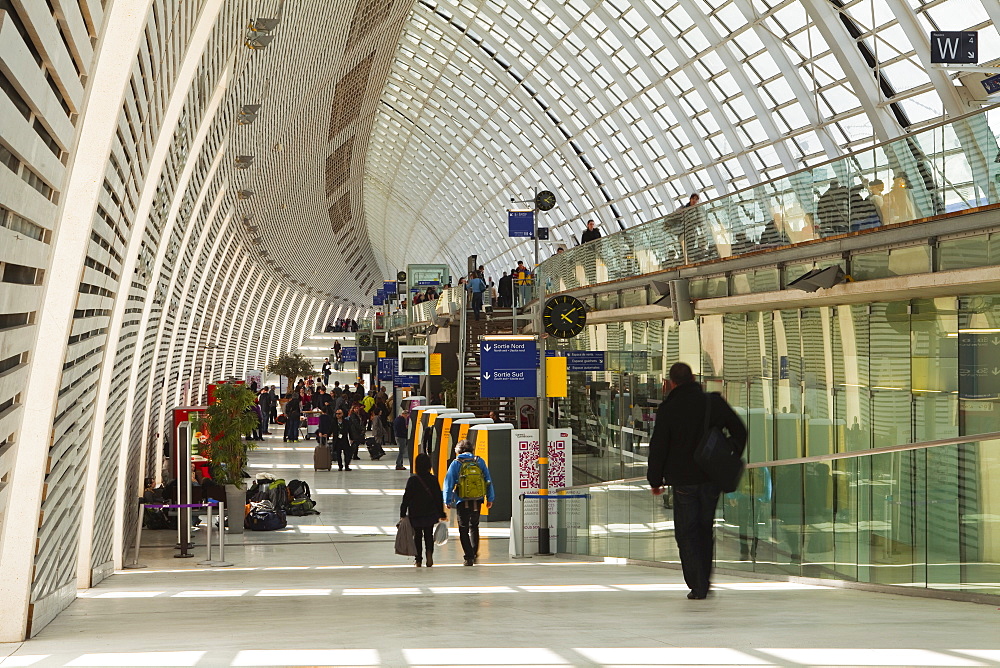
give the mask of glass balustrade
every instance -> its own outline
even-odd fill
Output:
[[[833,455],[823,460],[773,465],[767,463],[751,464],[738,491],[721,497],[715,520],[716,566],[743,571],[1000,595],[1000,439],[996,433],[987,438],[915,445],[904,450],[867,454]],[[559,503],[558,549],[571,553],[680,564],[673,533],[672,498],[669,492],[654,498],[645,480],[630,479],[571,488],[566,493],[589,495],[586,509]]]
[[[796,173],[677,212],[556,254],[542,263],[541,272],[547,292],[558,292],[691,264],[869,229],[908,223],[919,219],[1000,203],[1000,109],[993,107]]]

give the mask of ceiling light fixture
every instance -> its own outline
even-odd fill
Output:
[[[261,105],[259,104],[248,104],[241,107],[237,120],[237,123],[241,125],[248,125],[254,122],[257,118]]]
[[[235,167],[238,169],[248,169],[251,165],[254,159],[254,156],[242,155],[236,156]]]
[[[279,23],[279,19],[269,19],[259,18],[249,24],[246,35],[245,46],[252,50],[259,50],[264,49],[273,41],[274,37],[273,32]]]

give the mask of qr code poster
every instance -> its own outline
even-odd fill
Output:
[[[512,496],[515,501],[523,494],[537,494],[539,490],[539,476],[538,461],[539,453],[538,430],[513,430],[511,434]],[[549,429],[547,433],[549,441],[548,449],[549,465],[549,493],[572,485],[572,431],[568,429]],[[532,553],[537,546],[537,532],[539,520],[537,499],[525,499],[523,508],[524,526],[520,527],[521,513],[516,503],[512,519],[511,554],[516,554],[518,540],[523,535],[522,553]],[[550,526],[555,526],[558,509],[555,503],[549,503]]]

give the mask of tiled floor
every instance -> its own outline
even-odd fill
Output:
[[[393,553],[394,526],[407,473],[394,471],[393,463],[362,461],[356,471],[313,473],[310,442],[287,446],[274,439],[253,454],[252,469],[309,481],[322,515],[291,519],[287,531],[229,536],[226,557],[237,565],[224,569],[203,568],[190,560],[173,559],[171,532],[146,532],[147,545],[140,558],[148,568],[118,573],[81,597],[32,641],[0,647],[0,666],[543,666],[1000,666],[1000,612],[995,607],[729,577],[720,577],[716,595],[705,601],[688,601],[677,570],[539,558],[513,561],[507,557],[507,528],[490,526],[480,566],[462,568],[455,539],[438,551],[436,567],[417,569]]]

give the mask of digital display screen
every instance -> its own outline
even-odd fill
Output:
[[[403,357],[401,360],[401,370],[411,372],[422,372],[425,368],[425,358],[421,357]]]

